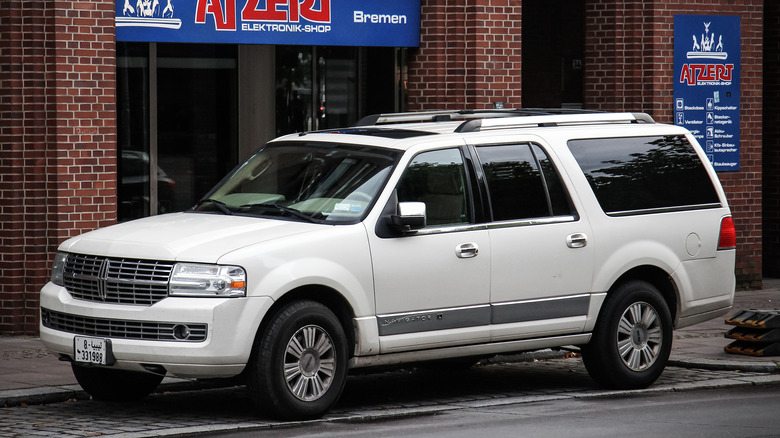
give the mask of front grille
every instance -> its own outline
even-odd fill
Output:
[[[55,330],[81,335],[122,339],[134,339],[141,340],[203,342],[207,336],[208,324],[201,324],[173,322],[154,322],[93,318],[53,311],[42,307],[41,312],[41,319],[43,326]]]
[[[73,297],[78,299],[110,303],[142,305],[152,305],[167,297],[168,291],[168,283],[174,264],[170,262],[117,258],[110,258],[78,254],[68,254],[64,270],[64,284],[66,288]]]

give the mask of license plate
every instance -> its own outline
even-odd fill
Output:
[[[110,365],[114,362],[111,350],[111,343],[109,339],[77,336],[74,339],[74,347],[75,352],[74,357],[75,362],[102,365]]]

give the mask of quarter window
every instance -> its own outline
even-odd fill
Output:
[[[459,149],[447,149],[422,153],[416,156],[409,165],[402,178],[397,188],[399,202],[424,202],[426,206],[427,225],[449,225],[469,223],[466,177],[463,158]]]
[[[644,211],[705,207],[709,205],[720,205],[720,200],[706,169],[696,152],[685,136],[656,136],[644,137],[570,140],[567,145],[579,164],[605,213],[612,214],[633,214]]]
[[[479,146],[477,150],[487,182],[494,221],[500,221],[564,215],[571,214],[570,202],[554,166],[545,152],[538,145],[532,144]]]

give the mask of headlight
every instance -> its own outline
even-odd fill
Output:
[[[52,267],[51,274],[51,282],[55,284],[60,286],[64,286],[64,278],[63,280],[65,266],[67,257],[67,253],[58,252],[55,256]]]
[[[174,296],[217,297],[240,297],[246,295],[246,275],[244,269],[234,266],[229,266],[183,263],[178,263],[174,267],[169,284],[169,295]]]

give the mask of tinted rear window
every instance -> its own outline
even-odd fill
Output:
[[[644,210],[695,208],[720,203],[717,193],[704,166],[693,147],[684,136],[661,136],[657,137],[642,137],[572,140],[568,142],[568,146],[588,180],[603,210],[607,213],[633,212]]]

